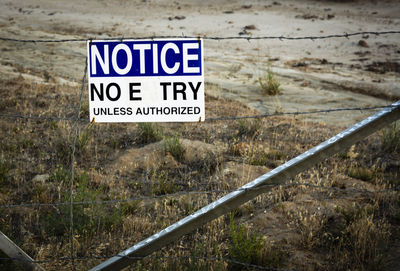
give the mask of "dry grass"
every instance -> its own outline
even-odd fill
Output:
[[[262,77],[258,77],[258,82],[261,88],[262,93],[266,95],[273,95],[271,96],[277,95],[281,93],[280,84],[276,76],[272,71],[270,67],[269,67],[266,74]]]
[[[131,199],[125,202],[109,204],[87,204],[74,206],[75,230],[74,242],[76,251],[78,270],[86,270],[102,261],[91,256],[107,257],[115,254],[184,217],[221,196],[221,192],[175,196],[142,200],[132,199],[139,196],[159,196],[181,191],[232,190],[274,167],[301,153],[336,133],[335,129],[294,118],[275,117],[261,120],[244,121],[208,122],[197,124],[167,123],[149,127],[135,124],[94,124],[80,123],[76,157],[74,188],[74,201]],[[136,263],[134,270],[248,270],[229,261],[234,259],[255,264],[304,270],[381,269],[385,267],[387,248],[400,223],[400,210],[397,191],[377,192],[398,185],[399,173],[395,165],[399,157],[398,152],[386,152],[381,148],[382,138],[378,133],[353,147],[349,152],[334,157],[299,175],[294,181],[303,184],[290,187],[280,187],[241,206],[232,221],[230,215],[223,216],[155,253],[154,257]],[[0,123],[0,205],[35,202],[46,203],[69,201],[69,174],[72,127],[68,121],[9,119],[1,118]],[[0,208],[0,229],[36,260],[68,256],[70,250],[69,233],[69,206],[53,206]],[[0,114],[63,116],[71,117],[77,101],[78,88],[32,84],[20,78],[2,82],[1,90]],[[208,117],[230,115],[235,111],[239,116],[255,113],[241,103],[206,97]],[[45,270],[71,270],[71,260],[44,263]],[[376,169],[372,181],[363,177],[371,174],[348,174],[351,168]],[[246,256],[237,255],[239,244],[244,244],[248,247]],[[9,261],[0,261],[0,268],[13,268]],[[88,117],[84,107],[82,111],[84,117]],[[159,142],[161,133],[165,140]]]

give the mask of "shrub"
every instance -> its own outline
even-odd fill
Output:
[[[161,128],[156,124],[154,123],[139,123],[138,128],[139,126],[139,131],[140,141],[143,143],[150,143],[160,141],[163,137]]]
[[[258,82],[261,88],[263,94],[268,95],[276,95],[280,94],[280,84],[276,78],[275,74],[272,72],[270,66],[267,71],[267,72],[266,76],[258,78]]]
[[[89,143],[93,136],[94,132],[94,125],[95,124],[91,123],[84,129],[80,129],[78,135],[76,145],[77,153],[81,155],[82,155],[87,148]]]
[[[165,153],[170,153],[176,160],[181,161],[182,161],[185,151],[185,149],[183,145],[181,143],[179,135],[178,136],[177,134],[172,137],[169,137],[165,139],[165,146],[164,151],[165,149]]]
[[[82,202],[82,204],[73,204],[73,210],[74,228],[75,234],[82,236],[89,236],[94,234],[98,231],[107,230],[111,230],[113,226],[118,225],[122,222],[123,214],[128,211],[124,206],[113,209],[106,205],[100,204],[84,203],[87,202],[93,202],[97,200],[102,189],[102,187],[94,188],[91,186],[89,178],[85,172],[81,174],[77,174],[74,179],[74,182],[76,186],[73,197],[73,202]],[[56,236],[64,236],[68,231],[70,224],[70,206],[68,205],[61,205],[56,209],[56,213],[46,211],[45,214],[40,217],[40,223],[45,234],[48,234]],[[62,167],[59,167],[51,177],[54,180],[65,180],[67,175]],[[68,203],[70,201],[70,191],[63,193],[62,198],[63,201]]]
[[[152,193],[155,195],[164,195],[173,193],[177,191],[177,187],[174,183],[174,179],[171,179],[168,174],[168,171],[163,169],[156,169],[152,174]]]
[[[348,171],[348,176],[353,178],[368,182],[370,182],[374,183],[377,177],[378,173],[376,169],[374,168],[361,167],[351,166]]]
[[[241,119],[237,121],[238,126],[237,129],[238,129],[237,133],[237,137],[249,136],[250,137],[255,137],[260,134],[262,127],[262,120],[258,119],[251,120],[245,119]]]
[[[361,206],[356,205],[350,208],[336,208],[336,214],[326,218],[312,215],[302,216],[302,220],[299,223],[299,229],[302,234],[302,242],[306,248],[321,251],[326,254],[326,258],[333,266],[328,270],[381,270],[384,257],[384,251],[387,247],[389,241],[390,231],[389,225],[383,220],[374,218],[375,207],[371,205]]]
[[[394,153],[392,152],[400,151],[400,125],[397,123],[393,123],[390,127],[383,130],[382,143],[382,147],[383,151],[390,152]]]
[[[272,151],[268,153],[260,150],[257,150],[252,153],[251,154],[249,158],[249,162],[251,165],[272,167],[274,168],[278,166],[278,162],[277,161],[281,160],[284,156],[284,154],[278,151]]]
[[[0,161],[0,185],[3,185],[8,184],[10,178],[9,171],[11,170],[11,166],[6,162],[4,162],[1,158]]]
[[[234,223],[233,214],[230,220],[230,230],[229,234],[230,238],[229,249],[229,256],[233,261],[229,263],[228,270],[245,270],[249,269],[243,264],[251,264],[273,268],[279,267],[283,262],[286,256],[280,249],[276,248],[272,249],[272,247],[266,243],[260,235],[255,232],[251,235],[248,229],[243,224],[238,226]]]

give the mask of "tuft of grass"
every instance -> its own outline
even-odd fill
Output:
[[[233,214],[230,219],[230,228],[229,235],[230,239],[229,248],[229,256],[234,261],[229,263],[228,270],[249,270],[244,265],[233,262],[236,261],[241,263],[272,267],[279,267],[284,262],[286,255],[278,248],[273,249],[263,240],[262,236],[254,232],[252,235],[247,228],[243,224],[239,226],[234,223]]]
[[[367,182],[375,183],[375,181],[377,177],[378,174],[377,169],[373,168],[361,167],[353,166],[348,169],[348,176],[353,178],[361,180]]]
[[[393,123],[390,127],[383,130],[382,142],[382,146],[381,146],[383,151],[388,152],[394,153],[395,152],[400,151],[400,125],[397,123]]]
[[[263,151],[258,150],[252,153],[249,158],[249,162],[251,165],[262,166],[275,167],[279,166],[277,161],[281,160],[284,156],[284,154],[278,151],[272,151],[268,153]]]
[[[131,211],[134,206],[120,206],[111,210],[110,207],[102,204],[94,204],[87,203],[81,204],[73,205],[74,223],[74,228],[75,234],[84,237],[94,236],[98,232],[109,231],[114,227],[122,223],[123,215]],[[40,225],[43,236],[50,234],[54,236],[59,236],[61,237],[68,233],[70,209],[69,205],[62,205],[55,211],[47,211],[44,215],[40,216]],[[94,202],[99,199],[102,191],[102,187],[93,187],[87,174],[85,172],[75,175],[74,182],[76,186],[73,198],[74,202]],[[51,179],[56,180],[64,180],[69,175],[64,171],[63,167],[59,167],[56,172],[52,174]],[[69,192],[64,192],[61,199],[65,202],[69,202],[70,198]]]
[[[76,144],[77,150],[77,152],[82,155],[87,148],[91,139],[93,138],[94,130],[94,123],[90,123],[85,129],[80,129],[78,135]]]
[[[260,77],[258,78],[258,82],[261,88],[262,93],[266,95],[270,95],[272,96],[277,95],[281,93],[280,86],[280,84],[276,77],[276,76],[272,71],[270,67],[269,67],[267,71],[267,73],[264,77]]]
[[[261,119],[247,120],[249,119],[241,119],[237,121],[237,137],[254,137],[258,136],[261,132],[262,126],[263,124]]]
[[[68,181],[69,179],[69,172],[65,167],[64,165],[60,164],[58,164],[56,169],[51,175],[49,179],[51,181],[58,183],[63,183]]]
[[[11,166],[6,162],[4,162],[1,158],[0,161],[0,185],[7,185],[9,183],[10,175],[9,173],[11,169]]]
[[[323,251],[328,262],[336,264],[330,270],[382,270],[384,257],[384,252],[388,245],[390,234],[390,226],[385,220],[375,218],[374,214],[376,206],[369,205],[365,206],[360,206],[356,205],[348,208],[336,207],[335,214],[325,218],[314,214],[308,214],[302,213],[299,217],[298,225],[302,236],[301,242],[307,248],[316,251]]]
[[[254,264],[258,262],[260,257],[261,251],[263,246],[263,242],[262,237],[257,234],[256,232],[251,236],[248,231],[243,224],[239,226],[236,225],[234,221],[233,216],[231,216],[230,223],[230,230],[229,234],[230,238],[229,250],[229,254],[231,258],[237,261],[250,264],[252,263]]]
[[[88,119],[90,114],[89,109],[89,103],[87,101],[83,101],[81,105],[80,112],[80,118],[83,118]],[[90,121],[92,121],[91,119]]]
[[[182,161],[184,156],[185,151],[185,147],[182,144],[180,140],[180,136],[177,134],[176,133],[173,137],[169,137],[165,139],[165,144],[164,149],[165,153],[169,153],[178,161]]]
[[[160,195],[164,195],[173,193],[177,191],[178,190],[176,185],[175,185],[174,181],[175,180],[170,178],[167,170],[161,169],[156,169],[153,173],[151,178],[152,180],[152,194],[159,196]]]
[[[341,208],[337,208],[337,212],[345,219],[341,221],[341,230],[334,235],[328,232],[324,238],[331,237],[330,240],[325,240],[331,247],[331,251],[330,258],[337,262],[339,269],[377,270],[381,270],[384,258],[384,251],[389,243],[390,231],[389,226],[385,220],[375,218],[373,213],[375,209],[371,206],[363,207],[358,206],[349,209]]]
[[[163,136],[163,134],[161,128],[157,124],[153,123],[140,123],[138,124],[139,130],[140,141],[144,143],[151,143],[156,142],[162,140]]]

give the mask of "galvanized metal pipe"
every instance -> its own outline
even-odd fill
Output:
[[[37,263],[27,254],[11,240],[3,233],[0,230],[0,250],[7,254],[10,258],[15,259],[15,262],[19,265],[25,270],[30,271],[44,271],[44,269]]]

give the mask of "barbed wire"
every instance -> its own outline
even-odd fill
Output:
[[[87,260],[108,259],[113,257],[117,257],[124,258],[132,260],[140,260],[153,259],[165,261],[170,260],[192,260],[219,261],[223,261],[232,263],[240,265],[244,267],[248,267],[257,269],[261,270],[280,271],[296,271],[292,269],[287,269],[264,266],[253,264],[241,262],[234,259],[223,257],[188,256],[163,256],[151,255],[143,257],[137,256],[129,256],[117,254],[115,255],[106,256],[100,255],[94,255],[88,256],[74,257],[74,260],[81,260],[82,261]],[[23,259],[17,258],[6,258],[2,257],[0,260],[9,260],[23,262],[37,263],[38,264],[49,263],[57,261],[69,261],[73,260],[71,257],[54,257],[43,260],[37,260],[31,261]]]
[[[202,35],[204,36],[176,35],[157,35],[153,36],[119,37],[98,38],[94,37],[84,38],[58,39],[23,39],[0,37],[0,40],[5,41],[28,43],[54,43],[77,42],[85,42],[96,39],[103,40],[120,40],[121,42],[125,40],[143,40],[166,39],[184,38],[193,39],[197,39],[201,38],[205,40],[215,40],[219,41],[224,40],[279,40],[311,40],[311,41],[327,39],[338,38],[348,38],[356,36],[375,35],[375,36],[386,35],[391,35],[400,34],[400,30],[390,30],[388,31],[366,31],[349,33],[337,34],[324,35],[316,36],[299,36],[295,37],[282,35],[278,36],[249,36],[245,35],[235,36],[228,36],[224,37],[218,36],[212,36]]]
[[[13,114],[1,114],[0,112],[0,118],[11,119],[30,119],[35,120],[54,121],[72,121],[75,119],[72,117],[61,117],[43,116],[31,115]]]
[[[245,119],[265,118],[277,116],[292,115],[307,115],[323,113],[329,113],[345,111],[368,111],[394,107],[390,104],[382,106],[362,107],[338,108],[320,109],[322,110],[306,111],[284,112],[278,112],[262,114],[255,115],[235,116],[211,117],[205,119],[205,122],[210,121],[238,120]],[[63,117],[41,116],[30,115],[14,114],[0,114],[0,118],[15,119],[27,119],[49,121],[75,121],[76,119],[72,117]],[[81,118],[77,121],[86,123],[91,121],[88,119]]]
[[[146,200],[161,199],[165,198],[186,196],[206,194],[213,194],[230,193],[236,191],[246,191],[264,189],[268,187],[286,188],[298,186],[297,187],[305,186],[308,187],[324,189],[333,191],[348,192],[356,192],[370,194],[381,193],[385,193],[396,192],[400,190],[398,186],[392,188],[375,190],[370,191],[370,190],[354,188],[355,187],[335,187],[298,182],[290,182],[290,183],[278,186],[271,184],[266,184],[253,188],[225,189],[206,190],[200,191],[184,191],[173,193],[161,195],[141,196],[133,197],[125,199],[101,200],[87,201],[77,201],[73,202],[73,205],[91,205],[114,204],[130,202],[135,201]],[[34,208],[41,207],[66,206],[70,204],[70,202],[58,202],[54,203],[26,203],[12,204],[0,205],[0,209],[6,209],[28,207]]]
[[[285,112],[279,112],[263,114],[246,116],[234,116],[220,117],[216,117],[206,118],[206,121],[211,121],[232,120],[248,119],[257,118],[264,118],[277,116],[290,115],[307,115],[309,114],[328,113],[344,111],[364,111],[381,109],[394,107],[391,105],[387,105],[385,106],[361,107],[343,108],[334,108],[318,110],[311,111],[307,111]]]

